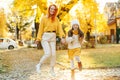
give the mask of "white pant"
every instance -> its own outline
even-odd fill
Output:
[[[70,61],[71,67],[70,65],[71,69],[74,69],[74,60],[72,60]],[[79,56],[75,56],[76,61],[79,62],[80,62],[80,57]]]
[[[41,42],[44,52],[44,54],[40,60],[39,64],[41,65],[47,58],[51,57],[50,64],[51,67],[54,67],[55,66],[56,58],[56,33],[44,33],[42,37],[42,41]]]

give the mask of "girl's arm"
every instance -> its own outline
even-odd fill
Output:
[[[75,40],[71,37],[68,37],[67,35],[66,40],[67,43],[71,43]]]

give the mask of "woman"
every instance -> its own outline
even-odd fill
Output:
[[[43,48],[44,52],[44,54],[40,60],[40,61],[36,66],[36,70],[39,74],[40,72],[40,68],[42,64],[47,58],[51,56],[50,65],[50,72],[52,76],[55,76],[54,69],[56,58],[56,33],[59,33],[59,35],[63,44],[65,42],[65,39],[61,38],[66,36],[65,35],[62,29],[62,27],[59,22],[58,18],[56,17],[58,9],[56,5],[53,4],[49,6],[48,11],[48,15],[42,17],[40,24],[38,33],[36,43],[38,43],[38,41],[41,41],[41,44]]]

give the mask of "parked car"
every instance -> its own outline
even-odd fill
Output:
[[[17,48],[17,44],[14,40],[7,38],[0,38],[0,49],[12,49]]]

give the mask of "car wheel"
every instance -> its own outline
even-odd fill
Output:
[[[7,48],[10,49],[14,49],[14,47],[15,46],[11,45]]]

